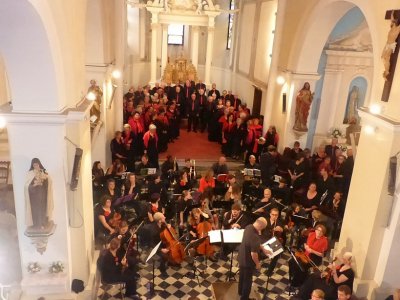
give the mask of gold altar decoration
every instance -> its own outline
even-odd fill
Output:
[[[177,57],[173,63],[168,60],[168,62],[164,70],[163,81],[168,84],[171,83],[183,82],[187,80],[198,82],[197,72],[196,69],[192,63],[187,61],[187,59],[182,56],[179,57]]]

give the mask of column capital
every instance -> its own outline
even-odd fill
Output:
[[[209,25],[208,30],[208,32],[211,33],[211,32],[214,33],[215,31],[215,27],[212,26],[211,28]]]
[[[160,28],[161,24],[157,23],[151,23],[151,27],[152,31],[154,28],[155,30],[159,28]]]

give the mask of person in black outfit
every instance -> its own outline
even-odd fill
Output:
[[[157,252],[159,263],[159,269],[162,276],[167,276],[166,269],[167,260],[167,256],[169,251],[166,246],[162,241],[160,236],[166,227],[166,223],[165,216],[160,212],[154,213],[154,220],[151,224],[146,224],[144,228],[145,229],[142,233],[142,235],[146,235],[148,239],[149,237],[151,247],[155,247],[161,240],[161,244]]]
[[[122,132],[120,131],[116,131],[115,134],[115,136],[110,143],[110,148],[112,156],[112,161],[113,161],[118,158],[119,159],[123,162],[125,162],[127,158],[126,150],[122,136]]]
[[[137,175],[141,175],[142,170],[150,168],[156,168],[149,162],[149,158],[146,153],[141,156],[141,162],[136,166],[135,170],[135,174]]]
[[[205,89],[201,88],[202,89],[198,89],[197,100],[197,101],[199,104],[199,114],[200,128],[201,132],[204,132],[207,125],[208,120],[206,119],[207,115],[205,112],[207,103],[207,97],[205,94]]]
[[[193,126],[193,132],[197,132],[197,128],[199,120],[200,106],[195,93],[194,92],[186,103],[187,114],[188,120],[188,126],[187,130],[189,133],[192,129]]]
[[[101,277],[103,282],[112,284],[118,282],[125,282],[126,287],[126,291],[125,296],[134,299],[140,299],[136,292],[136,284],[135,275],[131,268],[122,268],[129,265],[126,258],[122,258],[121,262],[118,258],[117,253],[120,246],[120,242],[118,238],[115,238],[111,240],[109,249],[105,250],[101,255],[99,259],[101,261],[97,264],[100,266]]]
[[[276,173],[277,166],[276,164],[276,160],[277,152],[275,147],[271,145],[267,147],[267,152],[261,154],[260,159],[261,176],[262,182],[265,186],[271,186],[272,184],[272,178]]]
[[[208,96],[211,96],[216,100],[220,98],[220,94],[219,90],[216,89],[216,85],[217,84],[213,83],[211,88],[208,92]]]
[[[242,210],[240,205],[236,203],[234,205],[233,203],[231,210],[225,213],[223,219],[223,229],[241,229],[246,228],[247,225],[251,222],[248,216]],[[221,251],[221,257],[219,257],[223,260],[227,260],[227,255],[232,252],[234,251],[237,246],[237,244],[226,244],[224,243],[222,248]]]
[[[248,300],[251,291],[252,281],[252,277],[255,270],[259,270],[261,266],[259,259],[259,254],[260,248],[266,255],[271,254],[261,247],[261,231],[267,226],[267,222],[265,218],[260,217],[252,224],[248,225],[245,229],[243,236],[242,242],[239,247],[238,261],[239,263],[239,276],[238,293],[240,297],[240,300]]]
[[[267,220],[267,225],[265,229],[263,230],[262,234],[263,238],[263,242],[265,242],[272,238],[272,237],[276,236],[282,245],[285,245],[285,238],[284,227],[282,223],[279,218],[279,210],[276,208],[272,208],[270,211],[269,217]],[[280,255],[276,255],[271,261],[268,268],[266,276],[271,277],[278,261]]]
[[[185,190],[180,197],[177,203],[177,207],[179,227],[179,234],[182,235],[186,226],[186,224],[190,212],[193,207],[193,200],[191,195],[189,191]]]
[[[248,169],[256,169],[260,170],[260,166],[256,161],[256,156],[254,155],[250,155],[249,158],[249,162],[245,164],[245,168]]]
[[[354,165],[354,160],[353,153],[352,149],[347,149],[347,158],[343,164],[343,193],[346,197],[347,196],[349,189],[353,171]]]

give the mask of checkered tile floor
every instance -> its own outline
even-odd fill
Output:
[[[188,263],[184,262],[181,267],[168,267],[167,272],[169,276],[161,279],[156,262],[155,277],[156,296],[151,297],[148,291],[149,284],[152,280],[152,264],[149,264],[140,270],[140,278],[138,281],[137,291],[142,299],[190,299],[190,297],[196,297],[201,300],[212,299],[212,283],[217,282],[226,282],[230,264],[230,260],[225,261],[221,260],[215,263],[208,261],[206,266],[204,261],[201,256],[196,263],[200,272],[199,279],[200,285],[193,275],[193,270]],[[289,256],[287,253],[283,253],[277,264],[274,274],[269,281],[268,289],[276,293],[267,293],[266,299],[290,299],[287,290],[289,282],[288,277],[288,267],[287,263]],[[261,300],[263,298],[267,278],[265,274],[268,263],[268,259],[262,266],[261,271],[253,277],[253,286],[258,292]],[[121,295],[117,287],[108,290],[105,295],[101,285],[97,294],[99,299],[120,299]],[[233,273],[238,270],[236,258],[238,252],[235,252],[233,263]],[[238,273],[235,278],[238,280]]]

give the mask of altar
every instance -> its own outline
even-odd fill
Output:
[[[163,79],[173,82],[175,78],[187,80],[182,76],[189,75],[191,79],[195,80],[197,75],[193,70],[197,71],[198,63],[199,33],[199,27],[207,27],[207,38],[204,83],[210,87],[211,64],[213,51],[214,39],[215,19],[222,11],[218,5],[214,5],[212,0],[151,0],[144,6],[151,14],[151,27],[152,31],[151,44],[151,57],[150,80],[149,84],[152,85],[157,81],[157,50],[159,41],[157,38],[158,30],[162,29],[161,62],[161,71],[168,77]],[[190,63],[181,61],[168,62],[168,24],[182,24],[191,26],[191,40]],[[178,68],[185,66],[185,71]]]

